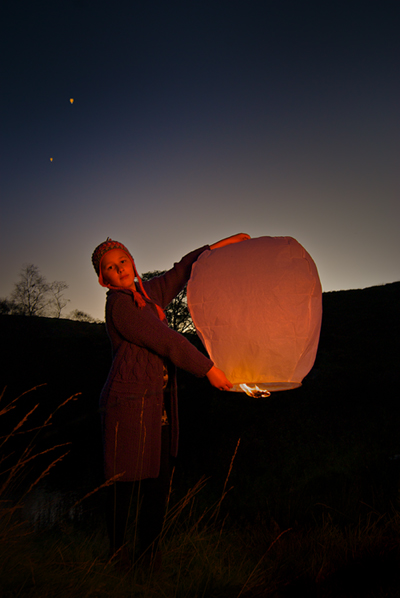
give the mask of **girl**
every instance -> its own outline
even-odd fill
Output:
[[[212,250],[247,239],[249,235],[241,233],[191,252],[171,269],[161,276],[142,282],[137,272],[132,256],[123,244],[109,238],[94,250],[92,260],[100,284],[108,289],[106,307],[106,329],[112,345],[112,365],[100,398],[103,433],[105,477],[116,481],[107,487],[106,516],[111,555],[116,553],[125,566],[131,565],[125,545],[125,534],[134,482],[141,480],[142,503],[139,522],[140,551],[160,556],[157,545],[162,526],[170,477],[169,458],[177,455],[178,441],[178,418],[175,368],[179,367],[199,377],[206,376],[212,385],[221,390],[229,390],[232,385],[223,372],[214,366],[213,362],[195,348],[185,337],[169,328],[163,310],[182,289],[190,277],[192,265],[205,249]]]

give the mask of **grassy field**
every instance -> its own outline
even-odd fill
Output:
[[[276,394],[265,401],[212,390],[206,381],[181,374],[179,381],[181,438],[162,541],[163,565],[159,572],[138,562],[128,574],[109,563],[103,514],[104,498],[101,470],[101,449],[97,410],[97,399],[109,362],[109,345],[102,326],[38,318],[34,320],[4,316],[0,318],[2,372],[0,382],[8,386],[0,401],[0,598],[29,597],[47,598],[122,597],[254,598],[259,597],[373,598],[400,597],[400,408],[397,385],[400,350],[400,282],[379,288],[324,294],[324,320],[316,364],[300,389]],[[59,505],[42,518],[32,518],[32,505],[39,496],[47,495],[45,508],[57,499]],[[128,548],[134,559],[135,517],[131,517]],[[48,383],[22,395],[22,391],[42,382]]]
[[[76,505],[62,501],[55,518],[46,518],[37,525],[24,519],[25,507],[31,496],[62,464],[70,446],[64,445],[41,449],[34,442],[51,423],[53,416],[47,418],[42,428],[29,431],[30,411],[2,439],[3,468],[0,510],[0,587],[4,598],[17,596],[45,598],[80,597],[224,597],[231,598],[265,596],[387,597],[400,595],[400,515],[398,500],[398,458],[388,461],[387,471],[360,471],[363,463],[373,461],[355,437],[350,445],[317,441],[319,454],[303,440],[293,459],[293,448],[287,438],[282,438],[279,463],[267,463],[265,471],[243,473],[247,460],[239,440],[226,464],[224,475],[209,480],[201,479],[186,490],[182,490],[189,480],[182,479],[172,488],[162,538],[163,566],[158,572],[138,561],[130,572],[122,571],[109,560],[105,529],[101,515],[102,488],[88,488],[87,496],[75,494]],[[131,518],[129,534],[129,549],[134,560],[135,517]],[[0,413],[3,419],[16,402],[11,402]],[[15,443],[16,436],[25,433],[28,441]],[[65,409],[74,396],[62,403],[59,409]],[[378,449],[370,434],[373,452]],[[388,476],[392,478],[391,493],[387,482]],[[7,447],[15,449],[7,454]],[[71,507],[76,516],[71,518]],[[34,462],[41,466],[32,468]]]

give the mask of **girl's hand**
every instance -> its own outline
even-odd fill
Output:
[[[209,381],[212,385],[220,390],[229,390],[234,386],[225,376],[224,372],[215,366],[213,366],[206,375]]]
[[[215,249],[231,244],[240,242],[251,238],[250,235],[244,233],[240,233],[227,238],[226,238],[211,245],[210,246],[211,250]]]

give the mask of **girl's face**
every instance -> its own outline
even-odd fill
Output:
[[[106,252],[101,261],[101,270],[104,283],[116,287],[135,290],[135,285],[134,280],[135,276],[132,261],[122,249],[116,248]]]

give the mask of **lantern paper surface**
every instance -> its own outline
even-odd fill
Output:
[[[233,391],[241,391],[240,384],[255,385],[261,390],[276,391],[298,387],[314,363],[318,345],[322,314],[322,290],[316,266],[307,251],[292,237],[259,237],[203,253],[193,265],[187,293],[188,305],[194,323],[201,339],[215,365],[224,371],[227,377],[234,385]]]

